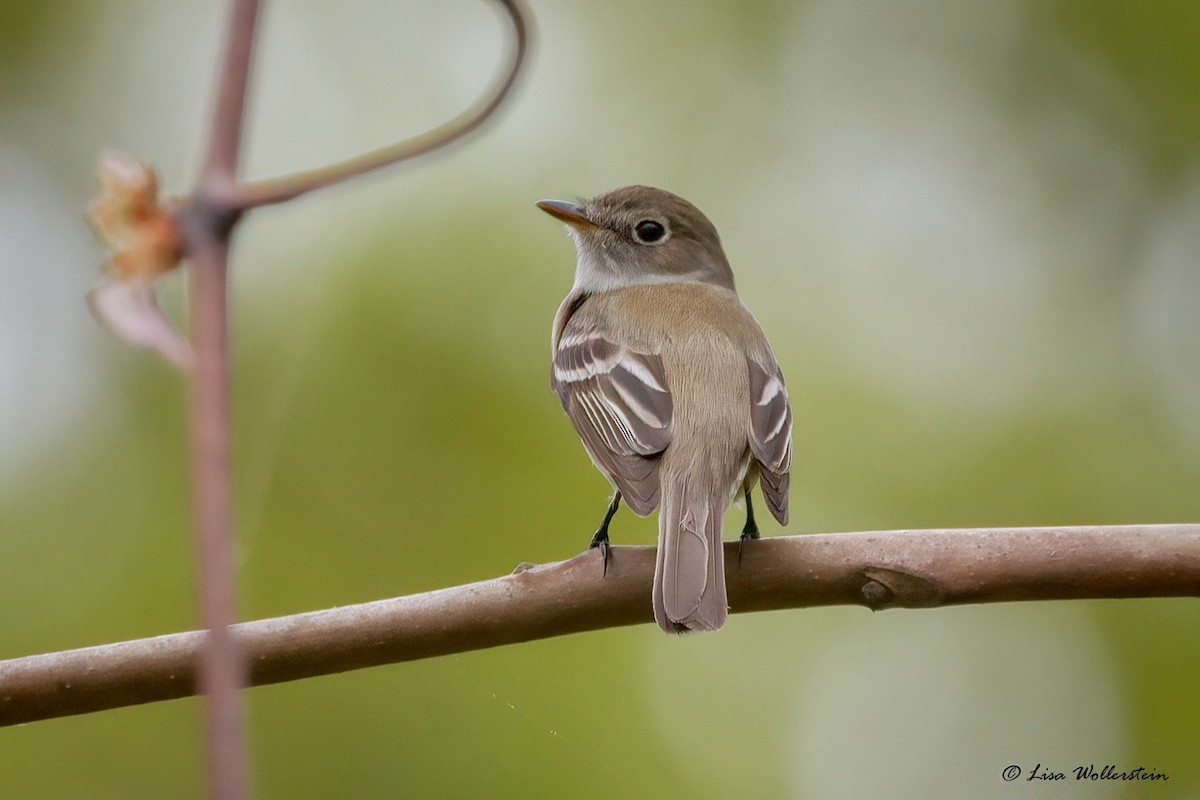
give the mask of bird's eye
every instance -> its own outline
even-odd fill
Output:
[[[649,219],[638,222],[634,227],[634,234],[638,241],[645,244],[652,244],[657,243],[663,240],[667,233],[665,226],[660,222]]]

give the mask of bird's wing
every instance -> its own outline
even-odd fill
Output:
[[[555,350],[551,383],[593,461],[614,483],[632,510],[639,514],[647,514],[657,506],[659,498],[658,457],[670,442],[673,405],[661,359],[658,355],[633,351],[602,330],[567,326]]]
[[[760,465],[760,480],[765,498],[773,516],[782,524],[786,524],[788,512],[788,493],[792,455],[792,413],[781,371],[773,359],[765,366],[751,358],[747,358],[750,402],[749,437],[751,452]]]

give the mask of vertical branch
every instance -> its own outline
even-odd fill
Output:
[[[194,197],[181,219],[191,265],[191,326],[195,357],[191,391],[191,437],[193,525],[196,539],[198,588],[201,622],[207,632],[199,660],[197,682],[206,699],[206,730],[209,795],[220,800],[240,800],[246,796],[246,760],[240,692],[246,681],[244,664],[228,628],[236,621],[236,578],[233,537],[228,314],[228,256],[231,233],[239,214],[227,202],[235,187],[247,88],[259,5],[258,0],[233,0],[207,153]]]
[[[190,417],[192,505],[200,615],[204,634],[194,667],[196,688],[206,696],[206,732],[210,796],[222,800],[240,800],[246,796],[246,770],[240,691],[247,683],[247,665],[229,628],[236,622],[236,590],[232,508],[228,283],[230,242],[237,222],[248,208],[282,201],[435,150],[479,128],[508,96],[526,59],[529,28],[519,0],[497,0],[511,23],[515,44],[504,78],[478,103],[449,122],[418,137],[330,167],[244,189],[237,177],[249,77],[261,0],[231,0],[207,149],[194,193],[169,210],[157,202],[157,182],[151,170],[132,160],[109,159],[104,192],[92,211],[93,224],[114,250],[112,278],[91,297],[94,314],[130,343],[153,347],[182,365],[191,364]],[[189,263],[192,354],[157,306],[149,281],[178,265],[181,255]]]
[[[218,90],[206,155],[200,181],[202,187],[215,180],[230,182],[234,180],[239,156],[247,87],[253,51],[254,36],[259,10],[259,0],[232,0],[225,50],[219,70]]]
[[[244,664],[228,629],[236,620],[236,588],[233,546],[227,309],[227,242],[210,239],[195,243],[191,264],[191,324],[195,356],[191,389],[191,436],[193,527],[196,539],[197,575],[201,624],[208,631],[199,657],[198,687],[206,697],[206,732],[210,791],[213,798],[234,800],[245,796],[245,759],[239,691],[245,683]]]

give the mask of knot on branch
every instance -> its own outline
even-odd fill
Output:
[[[872,610],[880,610],[897,607],[910,608],[927,608],[941,605],[945,594],[941,587],[933,581],[922,576],[886,567],[870,566],[863,569],[865,581],[861,588],[864,604]]]
[[[175,216],[190,247],[195,249],[201,241],[228,241],[235,226],[246,210],[240,203],[236,185],[217,179],[202,185],[186,203],[182,204]]]

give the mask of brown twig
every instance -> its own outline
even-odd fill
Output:
[[[193,529],[196,540],[197,584],[201,622],[207,632],[198,654],[197,686],[206,697],[206,733],[209,791],[212,798],[238,800],[246,796],[246,766],[240,693],[245,681],[245,668],[229,628],[236,620],[236,578],[233,553],[228,318],[228,256],[232,231],[237,219],[225,202],[236,180],[250,67],[259,10],[258,0],[233,0],[207,151],[195,193],[177,215],[190,268],[191,334],[194,352],[190,399],[192,502]]]
[[[738,566],[735,542],[725,545],[729,600],[734,613],[845,604],[881,609],[1027,600],[1200,596],[1200,525],[1176,525],[899,531],[773,537],[749,543]],[[600,568],[598,552],[588,551],[568,561],[528,568],[505,577],[411,596],[240,624],[231,630],[248,661],[251,684],[261,685],[568,634],[651,621],[650,589],[656,551],[650,547],[613,547],[607,577]],[[190,632],[0,662],[0,726],[186,696],[195,693],[193,661],[203,635]]]
[[[525,62],[528,51],[530,28],[520,4],[515,0],[498,0],[511,24],[514,42],[509,61],[501,79],[490,92],[473,106],[446,123],[408,140],[349,159],[343,162],[287,177],[241,186],[231,200],[241,210],[283,202],[313,191],[432,152],[466,136],[480,127],[508,97]]]
[[[335,165],[287,178],[242,187],[237,177],[249,77],[260,5],[259,0],[232,0],[207,150],[195,190],[172,215],[191,274],[191,334],[193,345],[191,396],[191,469],[200,615],[206,633],[194,640],[184,669],[190,692],[198,688],[207,698],[208,771],[211,797],[233,800],[246,796],[246,771],[239,692],[247,679],[239,647],[245,644],[229,632],[236,618],[232,512],[228,310],[229,247],[235,226],[247,209],[285,200],[435,150],[470,133],[490,117],[508,95],[526,58],[529,29],[517,0],[498,0],[512,22],[515,39],[511,61],[500,84],[483,102],[448,123],[417,138]],[[193,679],[192,658],[198,663]]]

